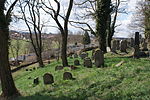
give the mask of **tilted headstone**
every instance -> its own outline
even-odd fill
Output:
[[[120,51],[122,52],[126,52],[127,54],[126,48],[127,50],[127,41],[126,40],[122,40],[120,44]]]
[[[72,74],[69,72],[64,72],[63,76],[63,80],[72,80],[76,78],[73,78]]]
[[[44,74],[43,78],[44,84],[50,84],[54,83],[54,79],[52,74],[47,73],[45,74]]]
[[[80,66],[80,61],[78,60],[74,60],[74,65],[78,66],[79,64]]]
[[[84,67],[91,68],[92,68],[92,62],[90,58],[88,57],[85,58],[83,63]]]
[[[96,67],[100,67],[104,66],[104,55],[103,51],[99,50],[96,50],[95,53],[95,58],[94,56],[95,61],[95,65]]]

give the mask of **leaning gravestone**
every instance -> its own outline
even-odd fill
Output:
[[[72,80],[76,78],[73,78],[72,74],[69,72],[64,72],[63,76],[63,80]]]
[[[127,41],[126,40],[122,40],[120,44],[120,51],[123,52],[127,53],[126,48],[127,50]]]
[[[45,74],[44,74],[43,78],[44,84],[50,84],[54,83],[54,79],[52,74],[47,73]]]
[[[33,80],[33,84],[38,85],[39,83],[39,78],[38,77]]]
[[[99,49],[95,51],[95,57],[94,55],[95,62],[95,66],[98,67],[104,66],[104,53],[100,50]]]
[[[114,53],[116,53],[117,47],[116,49],[117,45],[117,41],[116,40],[112,40],[111,43],[111,51]]]
[[[84,67],[91,68],[92,68],[92,62],[90,58],[88,57],[85,58],[83,63]]]
[[[74,63],[74,65],[78,66],[79,64],[80,66],[80,61],[79,60],[75,60]]]

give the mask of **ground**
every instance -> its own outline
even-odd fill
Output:
[[[18,89],[21,93],[22,97],[17,98],[16,100],[150,100],[150,67],[150,60],[149,58],[145,58],[135,59],[129,57],[130,53],[129,55],[120,55],[108,53],[106,54],[105,55],[105,67],[103,68],[96,68],[93,64],[93,68],[86,68],[81,65],[76,67],[79,69],[75,70],[71,70],[69,67],[68,69],[67,67],[60,71],[55,71],[55,66],[57,65],[61,65],[61,62],[53,61],[51,64],[47,65],[43,68],[38,68],[37,70],[29,71],[25,71],[25,69],[23,69],[17,72],[13,73],[13,75],[16,85]],[[54,80],[55,82],[51,85],[44,85],[43,82],[43,78],[42,76],[47,72],[52,74],[54,76]],[[74,80],[63,80],[63,73],[67,71],[72,73],[74,78],[77,78]],[[40,81],[39,85],[34,85],[33,83],[33,79],[37,77],[41,78],[40,79]],[[74,59],[68,58],[70,66],[71,64],[72,66]],[[124,62],[121,66],[117,67],[115,65],[122,61],[124,61]],[[76,58],[81,61],[80,63],[82,64],[82,60],[80,58]],[[38,66],[36,65],[32,65],[34,66],[30,66],[30,68]],[[91,55],[91,52],[89,52],[89,55]],[[31,79],[28,78],[31,77]]]

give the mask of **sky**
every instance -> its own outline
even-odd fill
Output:
[[[116,28],[114,37],[127,37],[137,31],[140,31],[140,29],[134,30],[129,29],[129,25],[134,17],[134,14],[136,11],[137,2],[142,0],[127,0],[127,2],[123,3],[121,3],[120,8],[125,8],[125,9],[127,13],[128,14],[123,13],[125,14],[119,14],[117,18],[117,22],[116,25],[121,25]],[[25,21],[13,21],[10,26],[11,31],[12,30],[23,31],[28,31],[28,30],[24,22]],[[43,32],[50,33],[57,33],[58,31],[59,30],[53,27],[47,27],[43,29]],[[49,21],[50,20],[50,16],[46,14],[43,13],[42,15],[42,19],[45,21]],[[73,32],[74,33],[80,30],[69,25],[69,30]],[[66,8],[68,4],[66,0],[64,0],[66,1],[60,0],[63,1],[62,4],[63,5],[67,5],[62,9],[66,9]],[[18,10],[20,9],[16,7],[14,10],[14,13],[19,15]],[[73,10],[70,18],[72,20],[74,20],[74,18],[73,14],[75,10]],[[49,24],[52,25],[56,25],[54,21],[52,19]],[[89,23],[93,23],[93,19],[92,21],[90,20],[91,22]],[[62,23],[63,23],[62,19],[61,22]],[[55,4],[54,2],[53,6]],[[63,12],[64,14],[64,11]]]

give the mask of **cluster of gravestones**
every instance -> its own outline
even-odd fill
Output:
[[[45,73],[43,76],[43,82],[45,85],[54,83],[54,76],[53,75],[49,73]],[[63,75],[63,80],[75,80],[75,79],[72,74],[73,73],[68,72],[64,72]],[[33,82],[34,85],[38,85],[39,83],[39,77],[38,77],[34,79]],[[28,79],[32,79],[30,78],[32,77],[28,78]]]
[[[93,49],[92,53],[92,57],[88,57],[88,53],[84,52],[83,52],[80,54],[79,55],[75,53],[73,56],[74,59],[75,57],[74,64],[76,66],[81,65],[79,60],[75,58],[77,58],[80,57],[83,61],[83,66],[88,68],[92,68],[93,64],[92,60],[94,60],[94,63],[96,67],[100,67],[104,66],[104,54],[101,50],[97,49],[98,50]]]
[[[135,58],[139,58],[141,56],[145,56],[150,55],[150,51],[149,50],[149,54],[145,54],[144,50],[145,51],[148,51],[148,44],[145,39],[140,39],[140,37],[139,32],[136,32],[135,34],[135,38],[131,38],[130,40],[120,40],[122,41],[118,40],[112,40],[111,43],[111,52],[116,53],[117,53],[117,50],[121,50],[119,51],[127,53],[127,49],[129,48],[133,48],[134,49],[133,52],[133,57]]]

